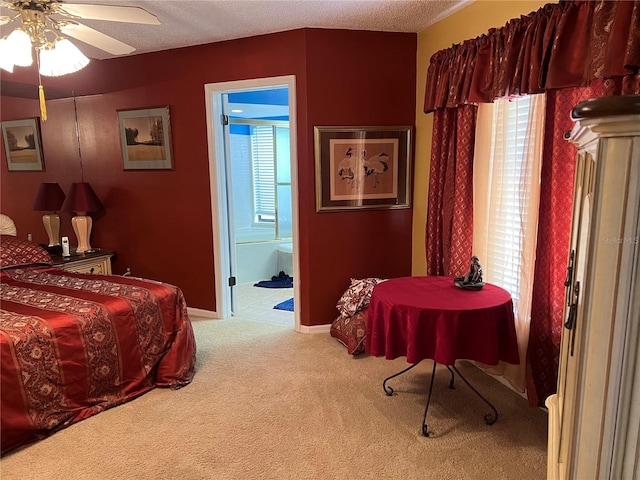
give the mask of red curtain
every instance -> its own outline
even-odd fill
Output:
[[[620,94],[622,87],[622,80],[596,80],[588,87],[559,89],[547,91],[545,131],[545,139],[541,177],[541,190],[535,272],[534,277],[529,345],[527,355],[527,387],[529,403],[533,406],[543,406],[547,397],[556,392],[560,342],[564,320],[563,315],[566,271],[568,260],[574,186],[575,164],[577,149],[573,144],[564,139],[564,133],[572,129],[571,111],[580,102],[588,99]],[[636,85],[634,93],[640,93],[640,89]]]
[[[468,271],[472,249],[473,215],[473,200],[472,179],[477,107],[468,105],[435,112],[430,169],[426,238],[427,262],[427,275],[462,276]]]
[[[427,74],[424,112],[435,112],[427,221],[427,275],[457,275],[465,274],[472,245],[472,168],[476,111],[471,105],[513,95],[547,92],[547,112],[541,186],[540,217],[529,348],[527,358],[527,384],[531,404],[543,406],[545,398],[556,391],[560,339],[563,322],[564,283],[570,232],[576,148],[562,137],[574,125],[569,114],[575,105],[585,99],[608,95],[640,93],[640,1],[569,0],[546,5],[537,11],[510,21],[503,27],[433,54]]]
[[[570,0],[547,5],[526,16],[510,20],[503,28],[491,30],[486,34],[437,52],[432,56],[427,74],[424,109],[428,113],[437,109],[471,103],[491,103],[495,98],[528,93],[538,93],[551,89],[586,86],[594,79],[622,78],[621,94],[634,93],[640,83],[640,0],[626,1],[599,0],[595,1]]]

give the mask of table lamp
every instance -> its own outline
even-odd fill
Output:
[[[76,212],[76,216],[72,217],[72,225],[78,241],[77,253],[83,253],[92,249],[89,243],[92,226],[92,218],[86,215],[87,212],[95,212],[102,209],[102,204],[88,182],[81,182],[72,184],[64,206],[64,211]]]
[[[60,209],[65,199],[65,195],[58,183],[41,183],[33,207],[33,211],[46,211],[42,218],[45,229],[49,238],[49,247],[60,246],[60,217],[56,212]]]

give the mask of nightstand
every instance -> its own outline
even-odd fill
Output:
[[[64,257],[59,254],[51,254],[53,265],[70,272],[80,273],[108,275],[112,274],[111,263],[111,259],[115,256],[115,252],[108,250],[99,250],[95,252],[77,254],[73,249],[70,257]]]

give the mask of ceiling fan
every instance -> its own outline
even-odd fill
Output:
[[[135,48],[87,26],[77,21],[82,19],[111,21],[155,25],[159,26],[160,22],[156,16],[139,7],[131,6],[118,6],[87,4],[76,4],[64,3],[60,0],[17,0],[13,1],[0,1],[0,6],[19,12],[12,17],[6,16],[0,16],[0,26],[19,20],[23,21],[21,29],[29,35],[34,48],[38,49],[47,48],[61,35],[71,37],[115,55],[125,55],[133,52]]]
[[[135,48],[78,22],[79,19],[100,20],[156,25],[160,24],[159,19],[142,8],[131,6],[118,6],[64,3],[60,0],[0,0],[0,6],[18,12],[13,17],[0,15],[0,26],[22,20],[9,35],[0,39],[0,68],[13,73],[14,66],[27,67],[33,64],[33,50],[38,64],[39,80],[38,91],[42,120],[46,121],[47,117],[44,90],[40,76],[59,76],[77,72],[89,63],[89,59],[72,43],[66,37],[71,37],[115,55],[125,55],[133,52]]]

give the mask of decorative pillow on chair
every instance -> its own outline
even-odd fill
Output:
[[[52,265],[52,260],[48,252],[38,245],[23,239],[10,235],[0,235],[0,269],[38,264],[43,264]]]
[[[332,324],[330,330],[330,334],[344,345],[347,349],[349,354],[354,355],[364,352],[365,346],[366,323],[368,307],[361,310],[352,316],[346,317],[341,315],[337,317]]]
[[[345,292],[337,303],[336,307],[343,317],[350,317],[369,305],[370,297],[375,285],[385,280],[374,277],[368,277],[370,278],[358,279],[352,278],[350,287]]]

